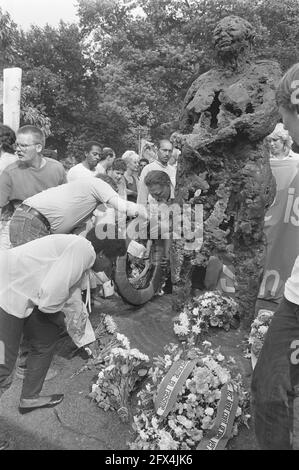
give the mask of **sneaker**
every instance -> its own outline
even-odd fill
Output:
[[[16,377],[22,379],[22,381],[25,377],[26,372],[26,368],[18,366],[16,369]],[[58,372],[55,370],[51,368],[50,368],[47,373],[45,380],[46,381],[50,380],[56,376],[57,376]]]

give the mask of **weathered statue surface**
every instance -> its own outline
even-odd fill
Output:
[[[265,244],[263,229],[265,212],[274,199],[275,185],[269,163],[268,153],[262,141],[272,131],[279,118],[275,102],[275,89],[282,73],[277,62],[265,60],[252,62],[250,57],[254,36],[253,25],[238,17],[232,16],[222,19],[217,25],[213,33],[216,63],[215,67],[197,78],[187,92],[180,118],[180,130],[172,136],[173,143],[183,151],[178,164],[176,192],[176,203],[203,204],[204,217],[203,234],[203,245],[198,252],[185,250],[183,241],[172,241],[172,276],[174,288],[174,308],[179,309],[190,293],[193,265],[206,266],[210,257],[216,256],[235,267],[236,281],[236,296],[240,304],[240,310],[247,318],[253,315],[264,260]]]

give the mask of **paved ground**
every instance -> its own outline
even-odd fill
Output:
[[[2,397],[0,408],[0,428],[2,433],[11,439],[12,443],[11,448],[16,450],[43,449],[122,450],[127,449],[127,442],[131,440],[133,435],[130,425],[122,424],[115,413],[102,411],[87,397],[93,375],[91,370],[71,378],[72,374],[84,364],[84,360],[77,356],[70,358],[71,344],[70,339],[64,339],[61,343],[53,365],[59,372],[58,376],[46,383],[43,393],[65,393],[65,400],[55,408],[37,410],[26,415],[20,415],[17,410],[18,402],[20,394],[21,380],[15,379],[11,388]],[[131,344],[150,356],[161,353],[165,344],[176,340],[172,332],[173,314],[171,310],[171,297],[166,295],[162,297],[157,297],[152,301],[140,308],[133,307],[126,304],[118,297],[105,300],[94,309],[91,319],[93,324],[97,324],[98,313],[107,313],[113,315],[120,331],[129,337]],[[220,331],[213,335],[211,340],[214,345],[221,345],[223,353],[234,357],[246,383],[250,384],[251,367],[248,359],[244,359],[244,337],[247,332],[234,330],[228,333]],[[251,424],[249,431],[245,428],[238,437],[231,441],[229,448],[233,450],[255,450],[257,448]]]

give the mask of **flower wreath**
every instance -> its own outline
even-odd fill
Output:
[[[214,351],[209,348],[206,352],[196,348],[186,350],[178,345],[171,344],[165,347],[165,355],[154,358],[154,365],[150,368],[147,382],[143,388],[138,394],[138,403],[137,412],[134,417],[135,440],[129,444],[131,449],[146,450],[187,450],[199,448],[206,448],[209,444],[213,448],[218,446],[219,430],[214,433],[214,438],[210,436],[217,422],[221,423],[217,411],[221,401],[222,407],[222,390],[224,386],[232,386],[235,393],[235,414],[231,418],[231,430],[224,425],[227,440],[237,434],[239,425],[246,424],[250,416],[247,412],[249,405],[248,393],[244,389],[239,375],[232,379],[230,371],[223,366],[225,359],[218,349]],[[194,360],[194,366],[187,379],[180,383],[181,387],[176,397],[171,397],[167,403],[166,408],[173,399],[171,409],[165,410],[165,400],[161,400],[159,405],[157,405],[163,381],[172,367],[182,360],[186,361],[188,367]],[[169,391],[166,387],[164,396],[169,396]],[[164,411],[158,407],[164,406]],[[173,379],[168,383],[173,384]],[[209,342],[204,343],[210,346]]]

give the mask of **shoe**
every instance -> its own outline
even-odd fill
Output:
[[[20,379],[24,380],[27,368],[19,366],[16,369],[16,377],[20,378]],[[51,380],[53,378],[58,375],[58,372],[55,370],[51,368],[50,368],[47,373],[46,378],[45,376],[45,381]]]
[[[3,440],[1,441],[0,442],[0,451],[3,450],[9,449],[8,448],[9,446],[9,442],[7,441]]]
[[[37,398],[24,399],[24,398],[20,400],[19,411],[22,414],[24,414],[32,411],[39,408],[46,408],[53,407],[61,403],[64,398],[64,394],[53,394],[55,395],[45,396],[41,396]]]

